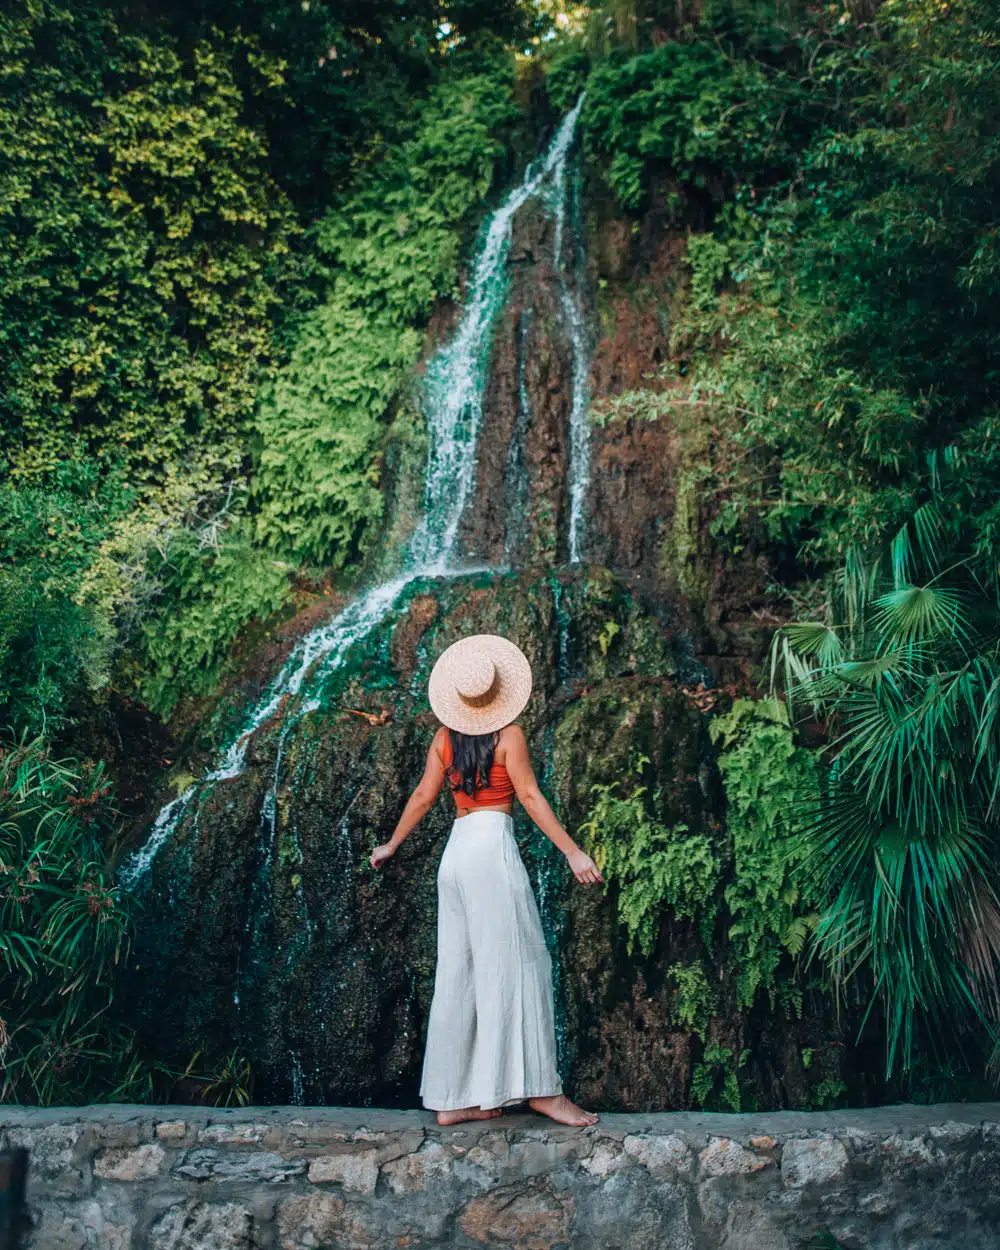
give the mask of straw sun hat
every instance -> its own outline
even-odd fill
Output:
[[[531,665],[519,648],[507,639],[494,635],[475,635],[460,640],[446,649],[437,660],[429,679],[429,701],[436,716],[448,728],[470,735],[495,732],[515,720],[528,702],[532,685]]]

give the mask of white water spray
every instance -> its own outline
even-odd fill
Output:
[[[543,159],[530,165],[523,179],[488,220],[461,321],[451,342],[437,352],[428,365],[424,397],[429,445],[422,518],[405,551],[399,576],[369,590],[326,624],[303,636],[256,706],[250,708],[240,731],[220,755],[217,765],[160,811],[145,844],[126,861],[119,873],[120,885],[133,889],[148,873],[156,856],[175,831],[202,786],[238,777],[243,771],[249,739],[258,728],[303,692],[311,696],[298,710],[288,709],[281,737],[282,748],[289,729],[319,704],[312,693],[343,663],[352,646],[365,638],[390,614],[407,586],[419,577],[455,576],[474,571],[456,564],[455,549],[459,525],[473,485],[492,327],[506,295],[506,265],[514,216],[528,200],[541,193],[558,206],[565,204],[567,159],[583,100],[582,96],[562,122]],[[275,832],[278,774],[284,750],[278,749],[275,771],[262,810],[262,822],[272,842]],[[574,337],[574,406],[578,370]],[[557,230],[561,240],[561,217],[557,217]],[[571,518],[571,559],[574,550]]]
[[[560,301],[572,348],[571,387],[569,490],[570,496],[569,563],[580,564],[583,552],[583,512],[590,471],[590,427],[587,418],[589,399],[588,385],[589,353],[581,298],[582,270],[580,251],[577,241],[579,237],[579,180],[573,186],[574,251],[572,284],[562,277],[560,281]],[[564,273],[562,252],[566,209],[567,180],[564,174],[553,187],[553,206],[555,214],[554,253],[554,266],[558,274]],[[576,107],[582,106],[582,95]]]

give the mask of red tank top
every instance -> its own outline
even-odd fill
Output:
[[[495,807],[510,803],[515,795],[515,789],[505,767],[495,760],[490,772],[489,786],[476,790],[474,795],[470,796],[460,789],[455,788],[460,782],[460,777],[457,771],[453,769],[453,750],[450,735],[446,733],[443,754],[446,776],[451,785],[457,808],[465,811],[485,807]]]

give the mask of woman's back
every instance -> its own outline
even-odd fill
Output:
[[[475,789],[471,796],[462,786],[462,775],[455,766],[455,752],[451,732],[445,729],[441,746],[442,758],[447,778],[459,810],[464,811],[488,807],[501,807],[511,804],[515,794],[515,787],[504,764],[496,755],[503,753],[499,749],[504,730],[497,735],[497,750],[489,770],[488,783]]]

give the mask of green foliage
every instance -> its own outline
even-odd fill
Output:
[[[769,71],[770,95],[784,118],[780,130],[789,150],[781,169],[766,169],[748,158],[709,235],[695,236],[689,249],[693,297],[685,320],[675,328],[676,363],[692,384],[695,402],[710,405],[718,440],[704,483],[744,521],[763,523],[772,540],[829,565],[840,561],[850,544],[877,549],[916,511],[926,495],[926,465],[951,444],[966,470],[948,481],[950,508],[961,509],[976,543],[995,542],[993,487],[998,473],[996,385],[1000,335],[988,311],[999,289],[995,208],[1000,180],[1000,151],[994,141],[980,142],[1000,104],[994,53],[999,31],[996,7],[973,3],[959,11],[922,3],[883,5],[872,23],[841,22],[834,41],[821,32],[791,36]],[[757,106],[749,90],[740,100],[744,116],[752,117]]]
[[[774,993],[779,966],[785,952],[798,956],[817,917],[805,910],[812,898],[799,867],[802,855],[800,837],[810,804],[814,807],[820,797],[815,756],[795,743],[784,705],[774,700],[760,701],[737,699],[729,713],[714,718],[710,725],[711,738],[721,748],[718,760],[727,798],[727,831],[732,844],[733,874],[725,889],[725,900],[732,922],[728,930],[736,972],[737,1003],[750,1007],[760,987]]]
[[[0,570],[0,708],[5,722],[17,730],[53,731],[63,726],[75,697],[100,685],[106,673],[106,649],[95,632],[93,617],[64,594],[49,592],[36,576]]]
[[[107,799],[109,789],[101,767],[85,769],[73,761],[54,761],[42,741],[25,738],[0,752],[0,996],[4,1012],[0,1025],[0,1063],[3,1069],[3,1099],[24,1102],[75,1102],[109,1093],[118,1079],[126,1039],[107,1018],[112,1001],[111,973],[127,949],[129,920],[102,845],[113,818]]]
[[[720,867],[708,837],[690,833],[684,824],[667,829],[649,813],[646,800],[647,788],[639,785],[625,798],[618,793],[619,782],[591,787],[594,799],[586,822],[581,827],[584,844],[605,877],[605,890],[616,887],[618,916],[625,929],[630,952],[637,946],[644,955],[650,954],[658,936],[662,909],[669,906],[680,917],[710,913]],[[637,775],[650,761],[641,755],[635,763]]]
[[[55,731],[71,716],[74,704],[87,694],[99,691],[107,682],[112,651],[108,620],[76,600],[80,581],[114,526],[122,521],[134,497],[117,470],[104,476],[92,460],[67,461],[34,485],[0,483],[0,702],[5,720],[17,730]]]
[[[731,59],[708,39],[687,43],[669,42],[636,57],[619,50],[597,66],[589,78],[583,118],[587,148],[594,157],[606,157],[605,178],[623,206],[635,210],[645,206],[652,182],[663,173],[698,190],[719,179],[731,183],[748,169],[780,167],[787,143],[779,130],[783,110],[788,108],[787,95],[776,91],[761,67],[752,61]]]
[[[827,1229],[820,1229],[813,1235],[805,1250],[845,1250],[843,1244]]]
[[[734,1063],[732,1049],[713,1042],[706,1045],[701,1061],[693,1067],[691,1082],[691,1098],[693,1105],[709,1110],[739,1112],[744,1110],[744,1101],[738,1078],[738,1067],[744,1066],[749,1052],[742,1053],[738,1065]]]
[[[270,616],[282,607],[288,595],[288,567],[252,545],[245,521],[239,519],[196,531],[184,528],[176,532],[162,551],[154,556],[150,573],[160,582],[161,610],[143,626],[143,664],[142,696],[149,707],[165,718],[170,715],[181,692],[194,695],[209,693],[217,682],[229,648],[242,627],[254,618]]]
[[[818,918],[810,908],[812,888],[802,868],[804,809],[819,802],[819,785],[814,755],[796,744],[784,706],[776,701],[737,700],[729,712],[712,720],[709,733],[720,749],[718,760],[727,798],[726,837],[715,844],[704,834],[692,834],[683,823],[667,829],[655,816],[662,799],[637,782],[649,760],[641,755],[635,762],[630,792],[622,795],[620,782],[592,787],[593,803],[580,832],[606,880],[606,889],[616,889],[618,918],[625,927],[629,948],[648,956],[655,946],[664,909],[695,920],[707,942],[719,911],[727,916],[730,965],[738,1008],[751,1007],[761,987],[777,1002],[783,987],[779,973],[784,956],[799,956]],[[678,964],[670,970],[678,985],[677,1013],[696,1031],[702,1032],[711,997],[698,964],[685,970]]]
[[[686,964],[676,963],[669,968],[667,974],[676,988],[671,1008],[672,1020],[704,1040],[710,1018],[718,1012],[718,994],[706,976],[703,966],[699,963]]]
[[[106,9],[92,2],[69,10],[46,2],[0,18],[6,106],[0,118],[0,460],[16,478],[34,479],[79,456],[120,460],[138,483],[155,484],[191,464],[201,471],[238,464],[262,365],[270,349],[270,318],[278,297],[274,279],[294,226],[290,209],[267,173],[265,142],[244,120],[244,101],[233,66],[239,60],[264,88],[278,83],[280,71],[246,40],[205,39],[185,59],[171,42],[125,32]]]
[[[395,140],[397,129],[440,71],[455,60],[488,58],[498,41],[517,46],[544,27],[536,8],[516,0],[283,0],[162,0],[144,24],[141,9],[135,14],[140,24],[168,32],[184,47],[193,46],[210,32],[221,31],[226,43],[249,37],[261,53],[282,63],[281,82],[270,87],[254,80],[253,66],[235,66],[252,115],[267,135],[269,169],[275,179],[310,221],[327,209],[372,155]]]
[[[996,873],[996,566],[1000,334],[992,312],[1000,286],[996,207],[1000,182],[997,7],[974,0],[960,8],[927,0],[821,9],[713,0],[674,48],[611,55],[588,82],[587,140],[623,206],[637,212],[655,200],[690,222],[687,304],[674,323],[666,390],[618,397],[609,415],[670,418],[700,452],[685,468],[685,513],[724,550],[765,541],[793,572],[830,574],[817,617],[783,629],[777,643],[791,700],[806,703],[832,736],[830,774],[796,756],[788,726],[758,724],[756,747],[722,746],[735,877],[727,895],[745,1002],[758,984],[771,988],[781,952],[801,950],[815,922],[816,949],[845,998],[857,987],[885,1032],[887,1070],[917,1063],[936,1039],[961,1036],[977,1047],[997,1032],[1000,931]],[[787,791],[769,781],[798,758],[803,762]],[[839,1097],[839,1076],[823,1077],[822,1099]],[[654,67],[670,63],[672,80],[661,86]],[[787,811],[768,798],[789,793]]]
[[[586,53],[571,46],[560,46],[547,67],[545,82],[547,96],[558,112],[565,113],[573,107],[581,92],[587,85],[587,79],[590,72],[590,60]]]
[[[621,626],[615,620],[608,620],[603,626],[597,636],[596,640],[599,646],[602,656],[607,656],[610,646],[614,639],[621,631]]]
[[[513,117],[511,65],[494,59],[473,75],[443,80],[415,112],[410,133],[363,176],[342,203],[325,215],[312,236],[329,287],[325,300],[300,320],[287,364],[261,405],[255,487],[260,539],[311,560],[343,565],[365,546],[382,511],[380,456],[386,410],[422,349],[423,328],[436,299],[454,294],[460,253],[460,229],[491,188],[495,166],[504,149],[497,131]]]
[[[0,640],[10,673],[0,674],[0,697],[15,723],[53,726],[109,683],[167,713],[182,693],[207,691],[238,628],[283,601],[286,576],[270,559],[288,553],[341,565],[359,552],[381,510],[379,463],[386,411],[418,355],[432,302],[454,290],[469,215],[491,188],[502,128],[514,117],[511,70],[496,38],[526,39],[539,24],[516,0],[428,6],[423,0],[372,0],[363,4],[250,0],[158,6],[155,20],[137,6],[31,0],[0,16],[6,106],[0,119],[0,476],[0,563],[20,571],[0,574]],[[244,510],[216,552],[202,550],[201,510],[223,485],[249,487],[258,428],[256,519]],[[293,357],[255,420],[262,385],[280,353]],[[307,235],[295,211],[329,210]]]
[[[127,957],[134,920],[119,889],[105,849],[116,815],[103,765],[86,766],[73,759],[55,759],[44,739],[24,736],[0,748],[0,1097],[6,1102],[46,1105],[109,1101],[174,1102],[181,1083],[196,1101],[209,1105],[246,1105],[252,1080],[246,1061],[235,1053],[207,1070],[196,1053],[183,1072],[141,1056],[134,1033],[116,1015],[115,980]]]
[[[887,1071],[910,1068],[919,1042],[933,1051],[982,1026],[995,1040],[1000,1024],[1000,889],[996,816],[1000,792],[1000,755],[996,731],[1000,674],[997,663],[1000,610],[995,564],[960,551],[964,520],[944,510],[944,483],[870,568],[855,553],[828,607],[828,620],[788,624],[775,637],[773,660],[794,700],[828,721],[834,745],[821,805],[805,815],[802,845],[822,906],[815,947],[841,993],[860,981],[885,1032]]]

